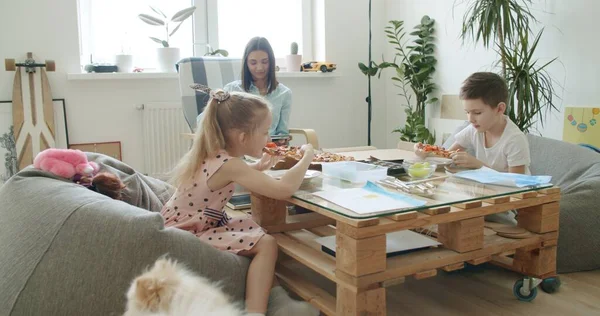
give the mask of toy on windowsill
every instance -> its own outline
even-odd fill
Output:
[[[63,178],[69,179],[75,183],[81,185],[101,194],[108,196],[114,199],[121,200],[121,190],[126,187],[117,176],[107,172],[98,173],[99,167],[94,161],[88,161],[86,154],[80,150],[49,148],[39,153],[34,160],[34,167],[41,170],[46,171]]]
[[[311,61],[312,62],[307,62],[302,64],[301,67],[301,71],[306,72],[315,72],[320,71],[325,73],[326,72],[331,72],[337,68],[336,65],[337,64],[325,62]]]
[[[89,64],[84,67],[86,72],[90,73],[94,72],[95,73],[111,73],[118,72],[118,68],[116,65],[108,64]]]
[[[84,66],[84,70],[88,73],[93,73],[91,72],[100,73],[107,73],[118,72],[118,68],[117,65],[113,64],[105,63],[94,63],[93,60],[92,55],[90,55],[90,63]]]

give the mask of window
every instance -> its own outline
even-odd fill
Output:
[[[273,48],[276,58],[281,61],[286,55],[290,54],[290,46],[293,41],[299,44],[299,53],[310,59],[312,54],[311,45],[311,32],[312,27],[311,16],[311,0],[257,0],[253,1],[245,0],[196,0],[197,4],[206,3],[206,12],[214,12],[207,15],[207,21],[196,20],[196,55],[204,54],[206,42],[213,47],[228,50],[230,57],[241,58],[246,44],[252,37],[259,36],[267,38]],[[206,31],[202,31],[206,25]]]
[[[207,43],[214,49],[218,48],[228,50],[230,57],[241,58],[245,46],[249,39],[255,36],[267,37],[272,46],[279,65],[285,67],[284,59],[290,52],[291,42],[297,42],[299,46],[299,53],[304,55],[303,60],[312,59],[312,21],[311,0],[79,0],[80,53],[82,65],[89,63],[91,54],[95,63],[113,63],[115,54],[126,53],[134,55],[134,66],[153,69],[156,65],[155,50],[161,45],[153,41],[149,37],[163,38],[166,31],[163,27],[147,25],[137,17],[142,13],[158,16],[149,6],[162,10],[169,19],[175,12],[193,5],[197,8],[193,17],[185,21],[170,40],[170,46],[181,48],[181,57],[202,56],[207,52]]]
[[[163,46],[153,41],[149,37],[165,38],[166,31],[163,27],[148,25],[138,18],[138,14],[144,13],[158,16],[158,14],[152,11],[150,6],[160,9],[169,18],[178,11],[192,5],[192,0],[171,0],[167,1],[155,0],[79,0],[80,28],[80,43],[81,63],[86,64],[90,62],[91,54],[95,63],[113,63],[115,54],[126,53],[134,55],[134,66],[145,68],[155,68],[155,48]],[[192,18],[188,18],[170,39],[170,46],[180,48],[181,56],[193,56],[193,25]]]

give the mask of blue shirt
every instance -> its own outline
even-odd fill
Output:
[[[288,125],[291,112],[292,94],[291,90],[280,82],[275,90],[263,97],[267,100],[270,106],[272,114],[272,123],[269,132],[271,136],[278,135],[289,135],[289,129]],[[245,92],[241,80],[237,80],[229,83],[222,89],[229,92],[231,91]],[[252,83],[248,92],[249,93],[260,96],[261,96],[258,88]]]

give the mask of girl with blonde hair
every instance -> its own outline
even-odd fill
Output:
[[[280,286],[275,286],[274,272],[278,249],[276,241],[249,217],[232,219],[225,212],[224,207],[233,194],[235,183],[240,185],[252,192],[275,199],[288,199],[300,186],[314,154],[311,145],[302,146],[303,158],[278,181],[262,172],[272,167],[277,162],[275,158],[261,152],[270,139],[269,132],[272,119],[269,107],[263,98],[242,92],[227,92],[220,90],[210,92],[211,98],[204,111],[201,123],[195,134],[192,147],[174,169],[172,181],[177,190],[161,211],[166,226],[184,229],[194,234],[202,241],[210,244],[218,249],[251,258],[247,276],[245,304],[248,315],[265,315],[269,305],[269,315],[318,315],[318,311],[308,303],[291,300]],[[240,158],[245,155],[262,158],[254,164],[249,164]],[[273,310],[272,305],[278,305],[280,310]]]

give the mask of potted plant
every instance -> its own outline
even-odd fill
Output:
[[[212,56],[227,57],[228,55],[228,51],[224,49],[215,49],[213,50],[211,45],[207,44],[207,51],[204,56]]]
[[[127,43],[130,43],[127,32],[125,32],[121,40],[121,49],[119,53],[115,55],[115,63],[117,66],[119,72],[129,73],[133,72],[134,68],[133,63],[133,55],[130,53],[131,49]]]
[[[555,103],[556,92],[553,84],[554,80],[547,71],[548,67],[558,58],[553,58],[546,62],[542,62],[534,56],[543,32],[543,28],[535,35],[530,27],[530,22],[538,22],[531,12],[532,0],[469,0],[468,8],[463,18],[461,37],[463,41],[470,40],[474,43],[482,43],[485,48],[493,47],[498,55],[498,70],[506,80],[509,90],[508,106],[505,114],[524,132],[534,129],[537,121],[543,126],[547,114],[558,109]]]
[[[296,42],[292,42],[291,47],[291,53],[290,55],[286,55],[286,63],[287,71],[290,72],[299,72],[301,71],[301,67],[302,55],[298,55],[298,45]]]
[[[150,25],[163,27],[165,32],[163,38],[150,37],[151,40],[162,45],[162,47],[157,48],[158,70],[162,72],[176,72],[176,64],[180,58],[180,49],[175,47],[170,47],[169,40],[177,31],[185,20],[189,18],[193,14],[197,7],[193,6],[188,8],[181,10],[176,13],[168,20],[167,17],[162,11],[154,7],[150,7],[159,17],[147,14],[139,14],[138,16],[141,20]],[[175,27],[174,24],[178,24]]]
[[[435,133],[430,131],[425,124],[425,109],[427,105],[439,101],[433,94],[436,88],[433,82],[433,75],[436,69],[437,60],[434,55],[435,44],[434,29],[435,20],[425,14],[420,22],[409,35],[415,37],[410,45],[408,39],[404,40],[407,34],[404,28],[404,21],[391,20],[385,30],[388,42],[394,46],[395,54],[392,62],[382,61],[379,65],[370,59],[369,66],[362,63],[358,65],[362,73],[369,77],[377,75],[380,77],[384,68],[394,68],[396,75],[392,77],[395,86],[401,89],[399,95],[404,98],[405,111],[407,118],[404,126],[393,130],[394,133],[400,133],[400,139],[404,141],[434,144],[436,140]],[[370,95],[366,101],[370,102]]]

